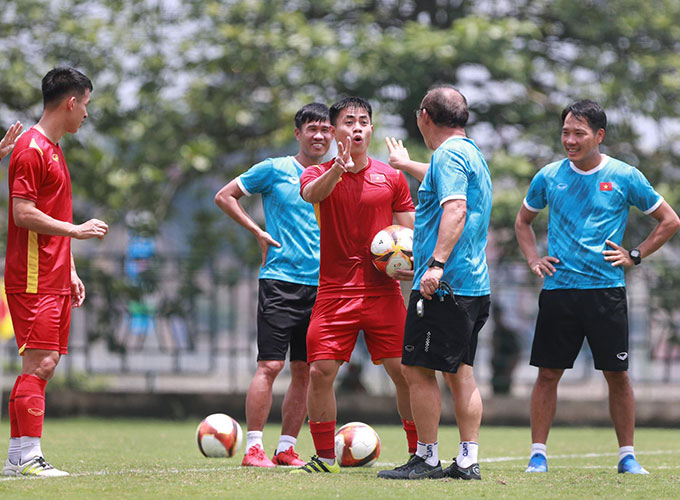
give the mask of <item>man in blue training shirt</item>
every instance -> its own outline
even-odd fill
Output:
[[[610,412],[620,447],[618,473],[649,474],[635,459],[633,444],[635,411],[633,391],[628,376],[628,327],[624,269],[638,264],[668,241],[680,227],[679,217],[654,189],[638,169],[600,153],[599,148],[605,136],[606,114],[598,104],[588,99],[572,103],[563,110],[561,139],[567,158],[544,167],[534,177],[515,223],[516,237],[532,272],[544,279],[530,362],[539,369],[531,400],[532,450],[527,472],[547,472],[546,444],[550,427],[556,411],[557,387],[564,370],[572,367],[586,337],[592,352],[595,368],[602,371],[608,385]],[[657,220],[658,224],[646,239],[630,251],[621,246],[630,206],[634,206]],[[538,212],[549,205],[548,255],[540,258],[531,224]]]
[[[402,370],[409,386],[412,411],[418,434],[418,450],[407,463],[394,469],[379,472],[378,477],[389,479],[416,479],[449,477],[457,479],[481,479],[478,460],[478,437],[482,414],[482,400],[474,377],[473,366],[479,332],[489,315],[490,285],[485,253],[492,202],[492,187],[489,169],[480,149],[464,134],[469,112],[465,97],[454,88],[446,85],[436,85],[426,94],[417,113],[417,124],[427,147],[434,151],[429,166],[411,161],[401,144],[389,138],[390,162],[393,166],[409,172],[421,181],[415,217],[413,249],[414,261],[414,283],[408,306],[402,355]],[[452,465],[442,471],[439,457],[437,438],[441,407],[441,397],[435,371],[441,371],[453,395],[460,436],[459,452]]]
[[[306,167],[320,163],[330,146],[333,136],[327,105],[312,102],[302,107],[295,116],[295,135],[299,143],[299,152],[294,156],[267,159],[257,164],[222,188],[215,197],[215,203],[229,216],[254,234],[262,251],[262,267],[259,275],[258,328],[258,366],[246,397],[247,440],[243,466],[270,467],[277,465],[304,466],[295,451],[296,439],[306,415],[306,400],[309,372],[307,363],[306,334],[317,291],[319,271],[319,229],[312,206],[300,198],[300,175]],[[275,379],[284,366],[286,353],[290,345],[291,381],[282,404],[282,428],[280,442],[271,461],[263,451],[262,432],[272,406],[272,387]],[[244,210],[238,200],[244,195],[249,196],[255,193],[262,194],[266,230],[261,229]]]

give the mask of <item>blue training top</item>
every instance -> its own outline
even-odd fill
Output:
[[[253,166],[237,179],[238,186],[248,196],[257,193],[262,194],[266,230],[275,240],[281,243],[281,247],[269,246],[266,262],[259,275],[260,279],[275,279],[305,285],[318,286],[320,233],[312,204],[305,202],[300,195],[300,175],[305,169],[293,156],[279,158],[269,158]]]
[[[601,164],[589,171],[582,171],[567,159],[552,163],[541,169],[532,180],[524,205],[530,211],[537,212],[549,205],[548,242],[548,255],[558,258],[560,262],[555,265],[556,271],[552,276],[545,275],[543,289],[578,289],[609,288],[625,286],[623,266],[612,266],[610,262],[604,260],[603,250],[611,249],[604,241],[609,240],[620,245],[624,234],[630,206],[634,205],[647,215],[653,212],[662,204],[663,198],[656,192],[642,173],[636,168],[616,159],[604,155]]]
[[[431,158],[430,165],[418,191],[418,204],[415,215],[413,250],[415,271],[413,289],[418,291],[422,277],[427,269],[427,262],[432,255],[437,241],[440,223],[443,211],[442,206],[446,201],[458,199],[466,200],[467,212],[464,228],[445,265],[442,279],[448,282],[456,295],[481,296],[490,294],[490,284],[485,251],[492,204],[492,187],[489,169],[481,152],[471,139],[456,136],[448,139],[435,150]]]

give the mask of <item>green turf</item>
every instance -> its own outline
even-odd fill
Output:
[[[43,449],[48,460],[73,474],[70,478],[48,479],[0,479],[0,498],[119,499],[203,498],[292,500],[311,498],[431,500],[441,498],[490,499],[605,498],[618,499],[667,499],[680,498],[680,442],[677,429],[639,429],[636,434],[638,459],[652,473],[648,477],[616,474],[617,450],[613,430],[606,428],[554,428],[549,443],[549,474],[525,474],[529,443],[529,431],[525,428],[483,427],[480,439],[482,482],[467,482],[454,480],[390,481],[376,479],[377,470],[401,464],[407,458],[403,431],[398,426],[375,426],[382,439],[382,452],[377,465],[371,468],[344,469],[340,475],[290,475],[287,469],[259,470],[240,468],[240,455],[231,459],[206,459],[199,453],[194,438],[196,422],[138,420],[52,419],[46,425]],[[447,464],[457,452],[457,431],[455,427],[443,427],[439,437],[441,457]],[[307,458],[313,451],[309,431],[304,427],[298,443],[298,451]],[[265,431],[265,446],[268,453],[275,447],[279,429],[269,425]],[[0,432],[8,436],[8,426],[6,420],[0,426]],[[591,455],[578,459],[584,451]]]

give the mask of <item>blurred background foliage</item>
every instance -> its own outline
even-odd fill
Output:
[[[642,2],[635,0],[503,0],[349,0],[344,2],[293,0],[3,0],[0,11],[0,130],[19,118],[29,126],[41,116],[40,79],[54,65],[74,65],[92,78],[95,88],[88,122],[81,132],[64,140],[74,185],[76,221],[95,216],[123,225],[129,212],[146,214],[144,232],[157,233],[169,220],[180,218],[189,251],[209,256],[226,247],[251,267],[260,262],[256,244],[224,217],[212,203],[215,190],[264,156],[294,152],[292,117],[299,106],[314,99],[330,103],[344,95],[360,95],[374,102],[376,131],[372,155],[386,158],[382,136],[393,133],[403,138],[415,159],[429,161],[415,123],[414,111],[430,84],[444,81],[456,85],[467,95],[472,111],[468,134],[479,143],[489,160],[495,187],[493,221],[500,258],[519,255],[511,228],[530,179],[538,168],[562,155],[559,137],[561,109],[572,100],[587,97],[600,101],[611,121],[605,141],[605,152],[638,166],[673,206],[680,206],[678,156],[680,152],[680,3],[673,0]],[[626,238],[635,243],[650,229],[645,223],[631,225]]]

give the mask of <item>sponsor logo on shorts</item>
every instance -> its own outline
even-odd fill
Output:
[[[29,414],[33,415],[34,416],[41,416],[44,414],[44,410],[37,408],[28,408],[27,410]]]
[[[404,348],[407,352],[413,352],[415,348],[413,345],[405,345]]]
[[[626,360],[628,356],[628,353],[626,352],[621,352],[617,354],[616,357],[622,361]]]

